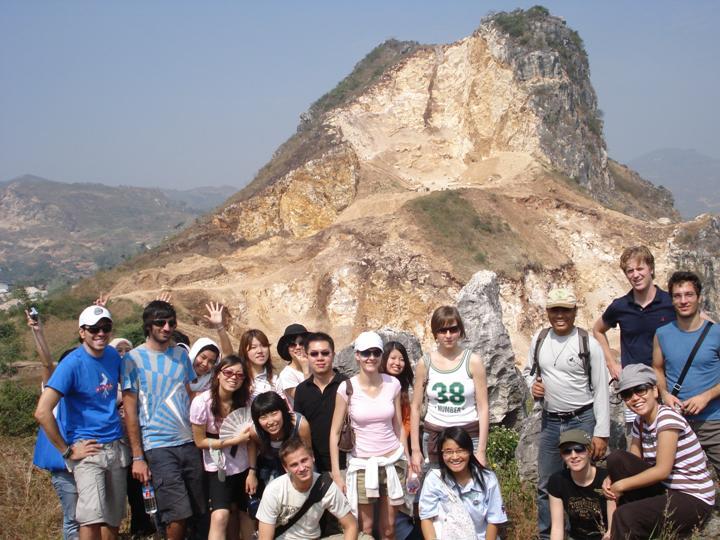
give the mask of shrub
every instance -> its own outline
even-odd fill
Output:
[[[38,400],[38,393],[13,381],[4,381],[0,386],[0,430],[4,435],[15,436],[22,436],[31,435],[35,432],[36,424],[33,414]]]
[[[518,444],[519,436],[515,430],[500,425],[491,427],[489,434],[486,452],[491,468],[504,467],[511,463],[514,459],[516,448]]]

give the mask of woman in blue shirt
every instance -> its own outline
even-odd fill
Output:
[[[453,538],[453,540],[495,540],[498,536],[499,525],[507,521],[499,485],[495,474],[483,466],[474,455],[472,439],[467,432],[460,427],[448,427],[441,432],[438,443],[441,455],[440,468],[430,470],[424,480],[419,503],[419,511],[423,535],[426,540],[441,538]]]

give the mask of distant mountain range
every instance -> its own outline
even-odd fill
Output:
[[[630,161],[628,165],[642,176],[657,185],[663,185],[673,193],[676,207],[684,218],[690,219],[702,213],[720,213],[720,160],[702,154],[693,149],[687,149],[666,148],[653,151]]]
[[[68,281],[91,274],[97,270],[113,266],[128,257],[144,251],[185,227],[202,214],[223,202],[235,189],[227,186],[200,188],[185,191],[152,189],[128,186],[113,187],[100,184],[57,182],[31,175],[26,175],[0,184],[0,281],[28,283],[38,285]]]

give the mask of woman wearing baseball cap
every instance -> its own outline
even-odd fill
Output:
[[[715,501],[715,489],[707,467],[706,457],[695,434],[681,414],[659,401],[656,375],[652,368],[643,364],[631,364],[622,369],[618,386],[618,394],[637,416],[633,425],[630,452],[617,451],[608,456],[608,477],[603,483],[603,490],[607,498],[617,501],[618,507],[612,520],[611,535],[612,539],[648,539],[654,534],[665,533],[680,534],[689,532],[704,522],[711,512]]]
[[[614,500],[607,499],[599,492],[607,475],[607,470],[598,468],[591,462],[591,452],[592,436],[582,429],[570,429],[560,434],[558,447],[566,469],[552,475],[548,481],[549,504],[551,516],[551,540],[563,540],[565,533],[565,513],[568,517],[571,538],[596,539],[609,539],[609,526],[616,504]]]

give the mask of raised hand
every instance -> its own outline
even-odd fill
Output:
[[[166,302],[171,304],[171,293],[167,291],[163,291],[155,297],[155,300]]]
[[[109,302],[110,294],[108,293],[103,294],[102,291],[99,296],[94,302],[95,305],[103,307],[106,307],[108,300]]]
[[[223,318],[223,313],[224,307],[220,302],[215,303],[211,302],[205,305],[208,315],[202,315],[208,322],[211,327],[215,329],[219,329],[224,327]]]

